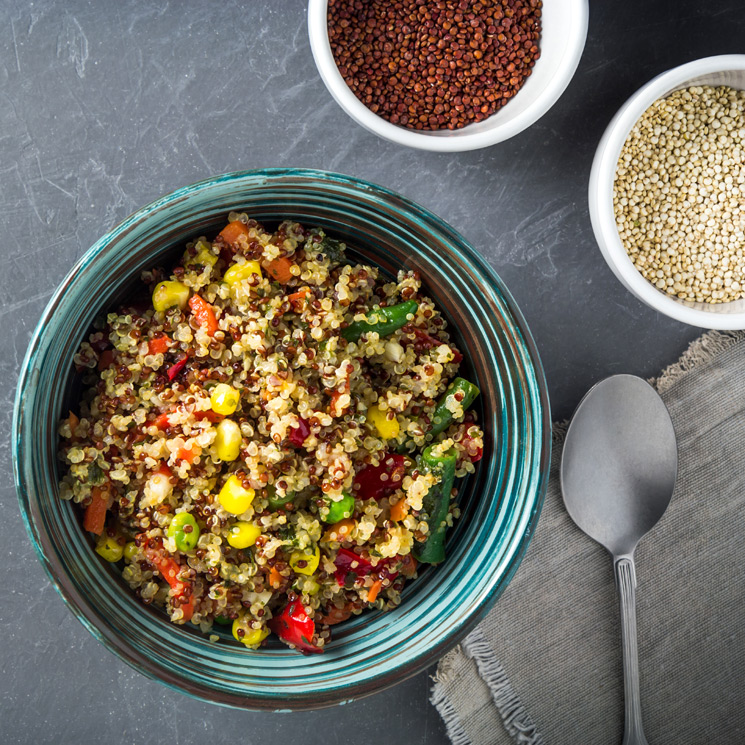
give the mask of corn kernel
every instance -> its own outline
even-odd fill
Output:
[[[120,545],[116,537],[110,537],[104,534],[97,544],[95,551],[107,561],[112,563],[116,563],[122,558],[124,551],[124,547]]]
[[[240,449],[242,442],[242,434],[239,425],[231,419],[225,419],[218,424],[216,429],[217,433],[214,442],[214,454],[221,460],[227,462],[231,462],[237,459],[240,453]]]
[[[367,419],[375,428],[382,439],[391,439],[396,437],[399,433],[399,424],[396,418],[390,419],[387,418],[387,411],[383,411],[377,406],[372,406],[367,413]]]
[[[319,564],[320,558],[320,552],[317,546],[314,545],[313,552],[303,551],[296,551],[291,554],[289,562],[294,571],[301,574],[312,575],[316,570]]]
[[[194,266],[198,265],[207,266],[214,266],[219,257],[212,252],[209,244],[199,241],[196,246],[197,252],[193,257],[188,250],[184,255],[183,260],[184,266]]]
[[[223,279],[227,284],[232,285],[236,284],[246,279],[252,275],[257,275],[261,280],[262,276],[261,267],[257,261],[248,261],[244,263],[236,263],[226,270],[224,274]]]
[[[255,544],[256,540],[261,533],[261,528],[251,523],[239,521],[232,525],[229,530],[227,540],[230,546],[237,549],[244,549]]]
[[[268,628],[264,627],[257,629],[253,629],[247,625],[247,620],[244,616],[233,620],[232,629],[232,633],[235,639],[250,648],[257,648],[260,643],[268,636],[270,632]],[[238,632],[240,628],[244,632],[241,637]]]
[[[190,294],[190,290],[184,283],[169,280],[160,282],[156,286],[152,296],[152,302],[155,311],[164,311],[171,307],[178,306],[181,310],[186,309]]]
[[[246,511],[254,499],[255,493],[252,488],[245,489],[235,474],[232,474],[226,481],[218,495],[218,499],[223,508],[228,512],[235,515],[239,515]]]
[[[139,549],[134,541],[131,541],[126,544],[124,548],[123,553],[124,558],[128,561],[132,561],[137,554]]]
[[[239,404],[240,394],[236,389],[229,385],[224,383],[220,383],[213,388],[210,397],[210,402],[212,410],[216,413],[221,415],[228,416],[234,412]]]

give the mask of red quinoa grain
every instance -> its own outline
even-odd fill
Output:
[[[542,0],[328,0],[328,31],[330,46],[340,73],[357,98],[373,112],[395,124],[416,130],[458,129],[487,118],[500,109],[520,89],[540,54]]]

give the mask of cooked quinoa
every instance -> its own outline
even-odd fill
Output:
[[[126,305],[101,317],[73,360],[85,385],[78,409],[60,422],[60,459],[67,465],[59,493],[81,506],[84,528],[93,534],[98,554],[121,567],[122,578],[144,604],[156,603],[177,625],[190,622],[208,634],[215,623],[230,625],[237,641],[257,649],[271,630],[301,652],[321,652],[333,625],[372,606],[384,611],[398,606],[404,581],[416,576],[417,563],[442,561],[441,538],[458,513],[452,479],[472,472],[483,451],[483,434],[468,406],[479,390],[456,376],[462,355],[450,339],[443,317],[421,290],[418,273],[401,271],[395,281],[387,281],[375,267],[347,263],[344,243],[293,222],[283,222],[273,233],[243,213],[230,213],[228,226],[212,241],[203,236],[188,244],[182,259],[169,273],[159,268],[142,274],[151,302]]]

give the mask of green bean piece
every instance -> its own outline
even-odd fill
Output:
[[[324,500],[325,504],[321,509],[320,514],[322,520],[327,523],[332,524],[336,523],[343,519],[350,517],[354,511],[355,505],[355,500],[353,496],[347,492],[343,492],[343,498],[339,501],[332,501],[327,498]]]
[[[190,551],[196,547],[200,533],[199,527],[195,519],[191,513],[182,512],[176,514],[169,525],[167,531],[167,535],[175,540],[176,546],[180,551]]]
[[[428,446],[423,452],[420,458],[421,467],[427,472],[431,472],[440,476],[440,481],[431,487],[423,499],[423,509],[426,513],[429,529],[425,542],[416,542],[413,553],[419,563],[437,564],[443,561],[445,557],[445,550],[444,541],[447,528],[446,520],[450,504],[450,497],[454,481],[457,457],[457,452],[453,447],[440,457],[433,454],[433,446]]]
[[[282,496],[277,495],[274,486],[268,486],[268,508],[274,511],[279,509],[295,499],[295,492],[289,492]]]
[[[361,321],[353,322],[341,332],[342,337],[349,342],[357,342],[362,334],[374,331],[378,333],[381,337],[389,335],[402,327],[410,320],[407,316],[416,314],[419,305],[416,301],[410,300],[393,306],[383,307],[368,313],[368,321]]]
[[[463,394],[459,401],[464,413],[474,401],[480,392],[477,386],[462,378],[459,377],[454,379],[438,403],[435,410],[432,421],[432,425],[429,432],[432,436],[436,436],[446,429],[454,420],[454,415],[447,405],[454,400],[458,402],[457,394]]]

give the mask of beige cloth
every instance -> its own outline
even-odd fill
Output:
[[[644,729],[650,744],[745,743],[745,333],[709,333],[694,342],[681,360],[654,382],[672,415],[679,447],[679,475],[672,503],[659,523],[640,543],[636,555],[640,680]],[[557,427],[547,496],[534,539],[512,582],[482,624],[439,663],[432,699],[444,719],[453,745],[510,745],[514,742],[537,745],[607,745],[621,742],[623,731],[623,682],[618,601],[609,553],[578,530],[564,510],[556,471],[561,457],[562,427]]]

